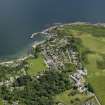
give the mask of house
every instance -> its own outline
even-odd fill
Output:
[[[77,70],[77,72],[81,75],[86,76],[87,74],[87,70]]]

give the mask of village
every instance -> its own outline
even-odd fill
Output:
[[[87,70],[83,65],[81,62],[81,59],[78,51],[74,49],[71,42],[71,38],[73,37],[64,36],[63,38],[60,38],[57,34],[53,33],[49,34],[48,30],[47,29],[44,33],[49,35],[49,39],[44,43],[40,45],[41,49],[41,54],[43,55],[45,64],[46,64],[49,70],[65,70],[66,68],[66,64],[71,65],[71,64],[75,66],[75,70],[70,75],[70,80],[72,79],[74,81],[75,85],[76,86],[78,91],[82,94],[82,93],[86,93],[87,95],[87,96],[91,97],[95,97],[95,95],[89,91],[88,92],[88,87],[86,85],[88,84],[86,80],[87,74]],[[91,99],[87,101],[82,105],[99,105],[96,103],[94,103],[94,99],[92,98],[93,99],[89,98]],[[56,29],[56,27],[51,27],[54,29]],[[62,26],[63,25],[59,26],[62,27]],[[62,103],[61,105],[63,105]]]
[[[55,35],[53,36],[51,36],[53,37],[49,39],[46,43],[42,44],[41,45],[41,52],[44,57],[44,61],[47,66],[50,70],[63,70],[67,67],[64,66],[66,66],[65,64],[71,65],[69,64],[71,64],[75,65],[75,69],[76,69],[74,74],[70,75],[70,79],[71,78],[75,81],[75,85],[79,88],[78,89],[81,93],[87,91],[87,88],[85,86],[85,78],[87,75],[87,71],[82,65],[79,57],[80,57],[78,52],[74,50],[72,46],[71,46],[72,44],[70,42],[70,38],[68,39],[67,37],[63,38],[60,38]]]

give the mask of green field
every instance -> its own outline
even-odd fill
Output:
[[[3,103],[1,99],[0,100],[0,105],[3,105]]]
[[[99,100],[102,105],[105,105],[105,69],[99,69],[97,66],[97,65],[96,61],[102,59],[102,55],[101,57],[100,54],[105,54],[105,28],[101,27],[99,27],[88,25],[79,25],[81,26],[77,25],[79,26],[74,26],[70,27],[70,26],[65,28],[66,33],[68,33],[74,35],[74,37],[77,37],[81,39],[82,43],[83,46],[88,49],[94,52],[95,53],[89,53],[87,57],[88,59],[88,63],[86,64],[85,65],[88,71],[88,80],[92,86],[95,92],[95,93]]]
[[[29,68],[28,73],[31,75],[37,75],[38,73],[43,71],[44,69],[45,71],[46,65],[45,64],[42,56],[37,57],[39,58],[32,58],[27,60],[29,61],[27,61],[29,64]]]
[[[98,38],[88,35],[87,36],[81,37],[82,41],[84,46],[96,52],[93,54],[88,54],[88,58],[89,64],[86,64],[86,66],[88,70],[88,79],[91,84],[93,87],[97,96],[102,104],[103,105],[105,105],[105,81],[104,83],[105,79],[105,70],[99,69],[97,66],[96,61],[99,59],[101,59],[100,53],[105,53],[105,42],[100,38]]]
[[[89,97],[87,95],[83,94],[76,93],[76,94],[72,96],[73,95],[70,95],[71,90],[67,90],[69,91],[66,91],[58,95],[54,98],[56,101],[57,102],[63,103],[65,105],[81,105],[81,103],[84,103]]]

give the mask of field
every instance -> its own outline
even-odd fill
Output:
[[[3,103],[1,99],[0,100],[0,105],[3,105]]]
[[[65,105],[81,105],[81,103],[84,103],[89,97],[87,95],[83,94],[76,93],[75,95],[70,95],[71,90],[67,90],[69,91],[66,91],[60,94],[55,97],[56,102],[59,102],[64,104]]]
[[[42,57],[43,56],[39,56],[38,58],[27,59],[29,60],[27,61],[29,64],[29,68],[28,73],[31,75],[37,75],[38,73],[43,71],[44,69],[45,71],[46,66]]]
[[[100,55],[101,53],[105,53],[105,42],[101,40],[103,39],[99,38],[95,38],[92,36],[88,35],[83,37],[81,36],[82,41],[84,46],[94,51],[96,53],[88,54],[88,60],[89,64],[86,64],[86,66],[88,70],[88,79],[91,84],[93,87],[98,98],[102,104],[103,105],[105,105],[105,81],[104,83],[105,79],[105,70],[99,69],[97,66],[96,62],[98,59],[102,59]]]
[[[91,53],[87,54],[88,63],[85,63],[85,65],[88,71],[88,80],[89,82],[92,86],[95,92],[95,93],[99,100],[102,105],[105,105],[105,69],[101,69],[97,67],[97,63],[96,62],[97,60],[101,60],[102,58],[101,54],[105,54],[105,28],[101,27],[99,27],[88,25],[79,25],[81,26],[77,25],[79,26],[66,27],[65,29],[66,33],[68,33],[74,35],[74,37],[79,38],[81,39],[82,43],[83,46],[88,49],[94,52],[95,53]]]

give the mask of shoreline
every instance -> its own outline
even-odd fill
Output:
[[[0,65],[7,65],[14,64],[14,63],[23,61],[33,56],[31,53],[29,54],[28,54],[25,56],[20,57],[16,58],[11,58],[11,60],[7,59],[5,61],[5,59],[0,61]],[[44,43],[46,40],[41,41],[37,42],[37,41],[32,43],[31,46],[31,48],[33,48],[40,44]]]
[[[84,22],[69,22],[71,23],[67,22],[69,23],[55,23],[47,28],[45,29],[40,32],[36,32],[31,35],[30,38],[33,39],[36,35],[41,34],[48,35],[49,33],[48,32],[55,28],[59,27],[63,27],[67,25],[89,25],[100,26],[105,27],[105,23],[98,23]]]
[[[40,34],[47,35],[48,38],[50,38],[50,33],[49,32],[54,29],[56,28],[60,28],[68,25],[70,26],[71,25],[89,25],[100,26],[105,27],[105,23],[98,23],[84,22],[73,22],[69,23],[55,23],[47,28],[41,31],[42,32],[37,32],[33,33],[30,37],[32,40],[36,35]],[[1,58],[0,63],[0,65],[11,64],[12,64],[17,61],[21,61],[25,60],[31,56],[33,56],[31,54],[23,57],[14,58],[11,58],[11,60],[8,60],[8,57],[7,59],[3,58],[5,59]],[[37,41],[32,43],[31,46],[32,47],[30,48],[35,47],[40,44],[44,43],[46,40],[45,39],[42,41],[37,42]]]

